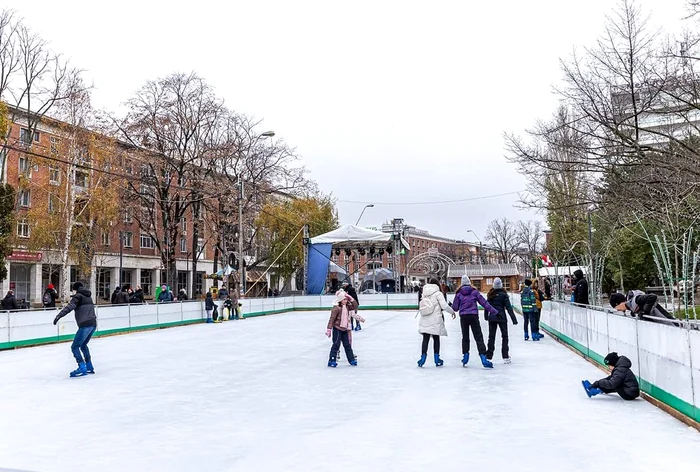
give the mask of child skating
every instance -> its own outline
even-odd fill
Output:
[[[70,377],[78,377],[95,373],[92,362],[88,344],[96,329],[96,318],[94,306],[90,291],[83,288],[82,282],[75,282],[71,287],[74,292],[69,303],[64,307],[54,319],[53,324],[56,325],[60,319],[72,311],[74,311],[76,322],[78,326],[78,330],[74,338],[71,348],[73,354],[78,365],[78,368],[70,373]]]
[[[353,352],[350,341],[351,320],[352,314],[356,309],[355,301],[343,290],[339,290],[336,295],[327,328],[326,335],[332,338],[332,346],[330,352],[328,364],[329,367],[337,367],[337,358],[341,342],[344,348],[349,364],[355,366],[357,365],[357,361]]]

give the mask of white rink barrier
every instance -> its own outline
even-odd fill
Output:
[[[563,302],[543,302],[540,324],[542,329],[600,365],[604,365],[604,357],[610,352],[616,352],[629,358],[632,362],[643,392],[660,402],[676,410],[689,419],[700,422],[700,332],[686,325],[682,327],[650,321],[642,321],[605,308],[578,306]],[[513,305],[520,309],[520,298],[518,294],[512,294]]]
[[[130,305],[96,305],[98,325],[95,337],[204,322],[206,318],[203,301],[186,301],[182,302]],[[72,313],[61,319],[57,325],[53,326],[53,319],[61,308],[5,312],[0,312],[0,350],[19,347],[72,340],[77,327]],[[254,299],[241,299],[241,312],[244,317],[258,316],[296,311],[330,310],[333,302],[334,296],[294,296]],[[387,310],[418,309],[418,294],[393,294],[359,295],[361,310]]]

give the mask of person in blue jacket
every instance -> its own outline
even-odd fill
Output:
[[[492,362],[487,359],[486,355],[487,349],[485,344],[478,314],[478,305],[480,305],[487,311],[492,314],[497,314],[497,310],[490,305],[478,290],[471,286],[471,281],[467,275],[463,275],[461,280],[462,284],[455,297],[452,307],[455,312],[459,312],[462,335],[462,350],[463,356],[462,363],[465,367],[469,361],[470,341],[469,330],[471,330],[475,340],[482,363],[485,368],[493,368]]]

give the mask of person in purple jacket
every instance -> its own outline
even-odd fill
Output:
[[[492,362],[487,359],[486,355],[487,349],[485,344],[478,314],[478,304],[490,313],[495,315],[499,312],[489,304],[479,291],[471,286],[471,281],[467,275],[463,275],[461,281],[462,285],[456,295],[452,307],[455,312],[459,312],[462,335],[462,348],[463,356],[462,363],[465,367],[469,360],[470,341],[469,330],[471,328],[478,350],[482,363],[485,368],[493,368]]]

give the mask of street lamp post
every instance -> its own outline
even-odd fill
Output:
[[[239,173],[239,249],[238,253],[239,255],[239,270],[242,295],[243,295],[247,292],[246,274],[243,251],[243,240],[244,236],[243,229],[243,212],[244,190],[244,180]],[[263,139],[276,136],[274,131],[266,131],[258,136],[253,142],[252,147],[261,139]]]
[[[369,205],[365,205],[357,221],[355,226],[358,226],[362,217],[367,209],[370,208],[374,208],[375,205],[373,204],[367,204]]]
[[[481,264],[485,263],[484,262],[483,253],[483,244],[477,233],[472,230],[469,230],[466,232],[470,233],[474,234],[474,235],[477,239],[479,242],[479,259]]]
[[[122,287],[122,282],[123,260],[123,232],[121,229],[119,232],[119,238],[120,242],[119,249],[120,247],[119,256],[119,268],[118,283],[119,281],[118,287]]]

